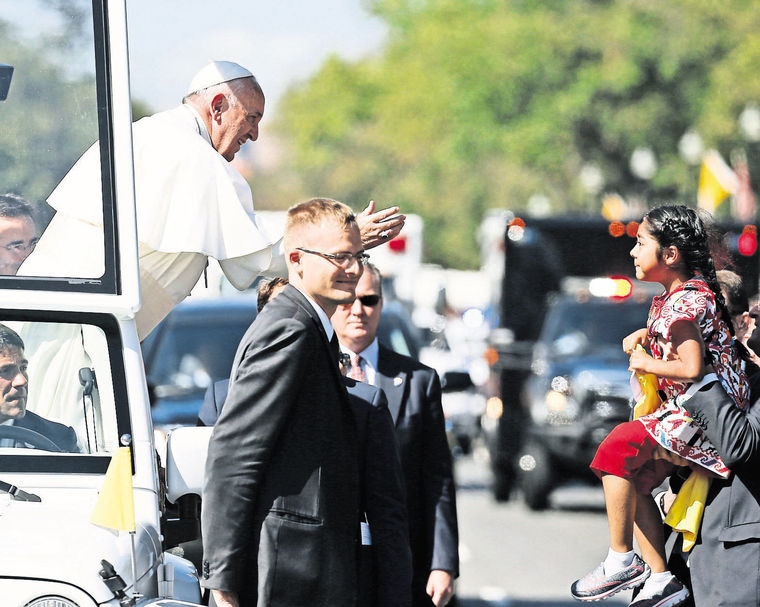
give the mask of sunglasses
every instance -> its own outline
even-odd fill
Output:
[[[357,297],[357,298],[363,306],[369,307],[373,307],[377,305],[380,300],[380,295],[375,294],[366,295]]]

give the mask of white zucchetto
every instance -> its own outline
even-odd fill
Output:
[[[196,73],[192,79],[186,94],[188,95],[219,84],[240,78],[253,77],[253,74],[248,70],[234,62],[226,61],[212,61]]]

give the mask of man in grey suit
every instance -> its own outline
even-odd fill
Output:
[[[338,304],[352,302],[365,257],[355,216],[346,205],[329,199],[313,199],[288,210],[284,242],[290,284],[262,310],[241,341],[233,365],[227,399],[210,439],[202,513],[204,548],[202,581],[219,607],[294,607],[310,605],[353,607],[356,599],[356,560],[359,524],[359,491],[356,426],[337,362],[337,350],[330,346],[333,330],[329,319]]]
[[[440,383],[436,372],[413,359],[396,353],[377,342],[376,336],[382,307],[381,277],[377,268],[368,263],[356,289],[356,298],[352,303],[339,305],[331,318],[343,348],[352,359],[350,376],[381,388],[386,393],[398,440],[407,491],[407,504],[413,564],[412,596],[415,607],[434,605],[441,607],[447,604],[453,595],[453,581],[458,575],[458,537],[455,494],[451,457],[445,433]]]

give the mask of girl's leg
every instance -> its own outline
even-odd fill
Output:
[[[633,533],[637,502],[635,486],[631,481],[613,474],[601,473],[605,497],[610,534],[610,549],[605,560],[594,569],[571,585],[571,595],[579,601],[598,601],[624,590],[640,586],[650,574],[650,568],[633,552]]]
[[[610,538],[610,546],[615,552],[624,553],[633,550],[633,535],[634,521],[636,517],[637,495],[633,483],[629,480],[610,474],[603,474],[602,481],[606,506]]]
[[[643,560],[650,566],[652,573],[660,573],[668,570],[666,560],[663,525],[660,513],[651,495],[636,494],[635,523],[636,539],[639,545]]]

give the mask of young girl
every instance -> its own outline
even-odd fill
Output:
[[[665,292],[653,300],[646,328],[637,331],[625,338],[623,348],[630,356],[630,370],[658,375],[660,389],[666,397],[656,412],[617,426],[599,447],[591,467],[602,479],[610,531],[610,548],[606,559],[594,570],[573,584],[570,592],[579,601],[594,601],[609,597],[619,591],[645,584],[640,593],[629,607],[672,607],[686,600],[689,591],[667,569],[660,513],[651,496],[651,491],[667,477],[676,463],[724,477],[731,474],[714,448],[680,405],[690,384],[700,381],[709,373],[714,373],[739,408],[748,407],[748,386],[733,343],[729,317],[716,277],[705,226],[695,211],[684,206],[663,206],[650,211],[640,223],[636,244],[632,250],[637,280],[662,283]],[[633,551],[634,523],[643,561]],[[650,348],[652,355],[634,347],[638,344]]]

